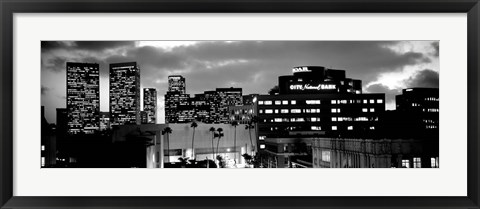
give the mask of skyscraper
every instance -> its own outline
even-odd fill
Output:
[[[110,122],[112,126],[128,124],[140,124],[140,70],[136,62],[128,62],[126,63],[120,63],[110,64],[110,116],[111,118]]]
[[[186,92],[186,84],[185,79],[183,76],[177,75],[170,75],[172,76],[168,76],[168,91],[171,92],[178,92],[182,94],[185,94]]]
[[[99,129],[100,96],[99,93],[99,65],[95,63],[79,63],[67,62],[66,64],[67,94],[66,100],[67,114],[67,123],[68,125],[67,130],[68,134],[74,134],[83,133],[90,134]]]
[[[186,86],[185,77],[178,75],[173,75],[168,77],[168,90],[165,96],[165,119],[166,123],[170,123],[187,122],[193,120],[193,117],[187,116],[190,114],[183,114],[190,109],[191,109],[189,103],[190,95],[186,93]]]
[[[143,109],[146,113],[146,123],[151,123],[155,124],[156,123],[156,119],[157,97],[157,93],[155,88],[144,88],[143,95]]]

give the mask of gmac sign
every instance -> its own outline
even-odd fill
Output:
[[[307,68],[309,67],[296,67],[292,69],[293,73],[302,72],[310,72],[312,71]]]

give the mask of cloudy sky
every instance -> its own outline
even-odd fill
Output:
[[[186,78],[187,86],[187,93],[193,94],[221,87],[242,87],[244,94],[255,93],[266,94],[277,82],[278,75],[291,75],[291,68],[297,66],[316,65],[346,70],[347,77],[362,80],[364,93],[386,93],[387,109],[395,109],[394,97],[404,88],[415,87],[439,87],[439,41],[384,41],[380,42],[368,41],[197,41],[77,41],[42,42],[41,65],[41,104],[45,106],[47,121],[55,123],[55,108],[66,107],[66,62],[81,62],[96,63],[100,65],[101,111],[108,111],[109,63],[136,61],[140,67],[142,88],[152,87],[157,89],[159,109],[158,108],[159,123],[163,123],[164,117],[163,96],[166,92],[168,75],[179,74]]]

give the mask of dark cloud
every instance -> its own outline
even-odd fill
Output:
[[[434,71],[430,69],[426,69],[417,73],[408,80],[405,82],[407,87],[412,88],[418,87],[433,88],[439,88],[439,73]]]
[[[45,95],[49,89],[49,88],[46,87],[42,85],[41,88],[41,95]]]
[[[42,52],[59,49],[72,49],[77,50],[98,51],[102,51],[108,49],[113,49],[121,47],[134,47],[136,42],[132,41],[43,41],[42,40],[41,45]]]
[[[439,41],[434,41],[436,42],[432,42],[431,45],[434,50],[434,51],[433,55],[437,57],[439,56]]]

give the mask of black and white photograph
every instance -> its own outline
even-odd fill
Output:
[[[41,145],[41,156],[35,156],[40,168],[289,168],[439,168],[439,40],[359,41],[281,41],[259,40],[207,41],[53,41],[41,41]]]

